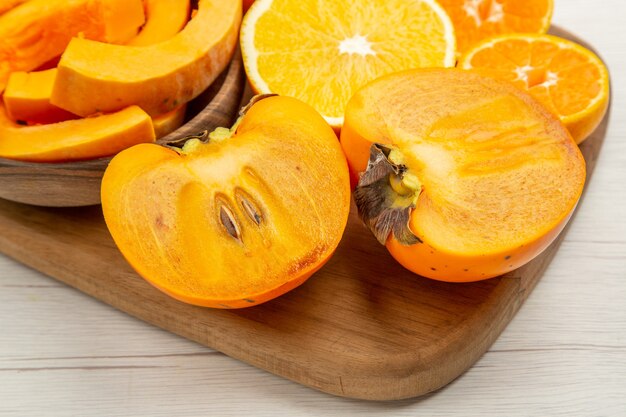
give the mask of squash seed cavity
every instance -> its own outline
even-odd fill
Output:
[[[397,149],[375,143],[370,147],[370,156],[366,170],[361,176],[354,192],[354,197],[359,216],[381,244],[385,245],[391,232],[397,241],[403,245],[412,245],[423,241],[411,231],[409,224],[411,213],[415,206],[422,189],[422,185],[416,176],[409,171],[406,165],[402,164],[402,156]]]

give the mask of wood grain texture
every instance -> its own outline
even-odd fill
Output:
[[[453,284],[421,279],[399,266],[363,226],[353,210],[342,243],[331,261],[303,286],[271,302],[250,309],[225,311],[200,308],[178,302],[157,291],[133,272],[116,249],[102,220],[100,208],[78,209],[42,209],[0,201],[0,225],[4,231],[0,239],[0,251],[129,314],[273,373],[335,395],[374,400],[402,399],[422,395],[444,386],[470,367],[489,347],[512,318],[534,287],[557,250],[565,232],[542,255],[523,267],[500,278],[469,284]],[[608,126],[608,114],[602,124],[581,147],[587,163],[587,173],[591,176]]]
[[[365,402],[326,395],[259,370],[134,319],[0,255],[0,415],[15,416],[222,416],[365,416],[496,417],[561,416],[600,417],[626,415],[626,309],[623,301],[626,297],[626,217],[622,215],[626,200],[626,86],[620,74],[626,73],[626,55],[623,48],[625,4],[618,0],[607,0],[598,5],[582,0],[556,1],[555,21],[581,34],[599,49],[614,74],[613,116],[594,176],[561,248],[531,296],[490,350],[468,371],[440,391],[414,400],[380,403]]]
[[[8,200],[40,206],[59,207],[84,206],[100,204],[100,186],[103,173],[112,158],[109,157],[86,161],[59,163],[39,163],[16,161],[0,158],[0,197]],[[211,130],[220,126],[231,126],[238,112],[244,85],[244,74],[240,53],[238,49],[230,65],[202,94],[188,104],[187,111],[188,121],[178,129],[157,141],[159,143],[165,143],[206,129]]]

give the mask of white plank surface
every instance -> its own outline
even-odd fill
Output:
[[[612,72],[614,100],[610,128],[596,171],[565,242],[533,294],[496,343],[476,365],[446,388],[420,399],[389,403],[374,403],[336,398],[292,383],[165,332],[138,321],[0,255],[0,416],[225,416],[378,416],[626,416],[626,78],[626,3],[620,0],[556,0],[553,22],[580,35],[599,50]]]

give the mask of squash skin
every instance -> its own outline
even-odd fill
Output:
[[[106,44],[74,37],[65,51],[60,62],[51,100],[52,103],[75,114],[83,116],[99,112],[112,112],[136,103],[151,116],[166,113],[196,97],[209,86],[228,64],[235,50],[241,18],[241,3],[236,0],[200,0],[198,11],[181,32],[168,40],[154,45],[139,47]]]
[[[56,162],[82,160],[111,155],[138,143],[153,142],[155,138],[151,118],[137,106],[132,106],[116,113],[98,116],[77,120],[71,120],[47,125],[29,126],[21,126],[13,124],[7,117],[4,108],[0,104],[0,157],[17,160],[36,162]]]

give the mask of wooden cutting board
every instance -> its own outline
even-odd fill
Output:
[[[342,243],[329,263],[302,286],[280,298],[256,307],[239,310],[213,310],[184,304],[164,295],[134,273],[117,250],[104,224],[99,206],[79,209],[38,208],[0,200],[0,251],[36,269],[138,318],[283,377],[335,395],[376,400],[391,400],[418,396],[444,386],[469,368],[492,344],[528,296],[556,252],[567,228],[543,254],[527,265],[502,277],[470,284],[450,284],[425,279],[408,272],[397,264],[362,225],[353,211]],[[588,177],[592,173],[605,135],[609,117],[608,113],[602,124],[581,147],[587,163]]]

